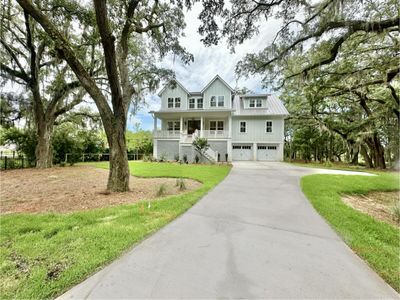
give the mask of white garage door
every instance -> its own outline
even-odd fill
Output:
[[[245,160],[252,160],[253,158],[252,151],[252,146],[250,145],[233,145],[233,160],[240,160],[244,161]]]
[[[257,160],[264,161],[276,161],[277,159],[278,146],[274,145],[258,145],[257,148]]]

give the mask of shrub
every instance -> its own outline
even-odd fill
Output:
[[[225,157],[226,162],[228,162],[228,152],[227,154],[226,152]]]
[[[146,162],[153,162],[154,160],[153,156],[151,154],[149,155],[145,154],[143,157],[143,161]]]
[[[198,137],[193,140],[192,144],[196,150],[198,152],[202,155],[210,146],[208,143],[208,140],[205,138]]]
[[[200,159],[198,155],[196,155],[195,158],[195,162],[196,164],[199,163]]]
[[[180,191],[186,190],[186,185],[183,179],[184,178],[177,178],[176,183],[176,185],[175,186],[179,188]]]
[[[400,201],[396,201],[393,205],[391,209],[392,217],[397,223],[400,223]]]
[[[166,161],[166,153],[162,153],[160,156],[159,161],[162,162]]]
[[[188,163],[188,159],[186,154],[184,154],[183,157],[183,161],[184,163]]]
[[[61,167],[65,167],[66,166],[66,162],[62,161],[63,162],[60,162],[59,166]]]
[[[158,197],[163,196],[165,195],[167,190],[167,186],[165,184],[161,184],[158,188],[157,193],[156,191],[156,196]]]
[[[174,159],[177,163],[179,160],[179,154],[175,154],[174,157]]]

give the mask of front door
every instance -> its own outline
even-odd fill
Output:
[[[188,134],[192,134],[196,131],[194,130],[200,130],[200,120],[188,120]]]

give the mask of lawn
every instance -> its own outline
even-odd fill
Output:
[[[319,212],[350,247],[361,257],[386,281],[396,290],[400,292],[400,263],[399,259],[400,247],[400,230],[394,226],[375,219],[368,215],[354,209],[343,203],[341,199],[341,195],[346,194],[365,194],[371,191],[391,191],[399,189],[399,175],[391,173],[382,173],[374,177],[354,176],[332,175],[312,175],[301,178],[301,184],[303,191],[314,207]]]
[[[229,172],[230,166],[190,165],[183,165],[168,163],[156,163],[130,162],[130,170],[133,175],[147,177],[182,177],[195,179],[204,183],[199,189],[183,194],[153,201],[149,209],[147,201],[140,202],[132,205],[123,205],[66,214],[16,214],[1,216],[0,221],[1,230],[0,235],[0,288],[1,298],[54,298],[81,281],[120,255],[125,251],[181,214],[189,208],[206,193],[223,179]],[[95,166],[107,168],[108,163],[96,163]]]
[[[377,171],[373,169],[369,169],[363,166],[357,165],[351,165],[346,163],[334,162],[336,163],[327,162],[323,163],[315,162],[307,162],[309,163],[301,162],[294,162],[286,161],[286,163],[302,167],[314,168],[329,169],[341,170],[352,171],[365,171],[372,172]]]

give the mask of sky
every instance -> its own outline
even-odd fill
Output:
[[[257,52],[263,49],[271,42],[279,28],[279,22],[274,20],[269,21],[262,26],[258,35],[235,48],[235,53],[230,52],[225,41],[220,42],[218,46],[205,47],[200,40],[202,36],[197,32],[200,24],[198,17],[201,10],[201,3],[197,3],[192,9],[186,13],[185,20],[187,25],[185,29],[185,37],[181,38],[180,42],[188,51],[194,55],[194,62],[186,66],[178,60],[171,56],[166,57],[161,63],[163,67],[171,68],[176,74],[177,80],[185,86],[190,91],[199,91],[218,74],[232,87],[246,87],[256,93],[270,92],[262,88],[261,77],[257,76],[251,76],[251,78],[241,78],[237,81],[234,70],[237,63],[246,53]],[[130,116],[128,122],[128,130],[134,130],[135,124],[140,123],[141,129],[148,130],[153,130],[153,118],[148,112],[152,110],[158,110],[160,107],[160,98],[155,94],[146,96],[146,106],[141,109],[135,116]]]

